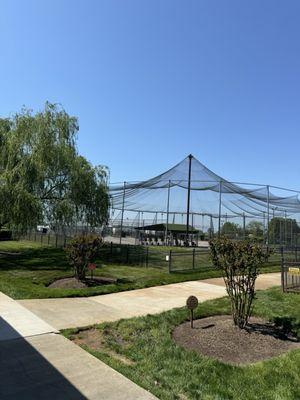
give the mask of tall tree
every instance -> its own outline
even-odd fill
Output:
[[[222,225],[221,230],[221,235],[231,239],[236,238],[240,235],[241,235],[241,229],[238,224],[231,222],[226,222]]]
[[[108,169],[103,166],[93,166],[83,157],[79,155],[76,146],[77,133],[79,128],[77,118],[68,115],[62,107],[54,104],[46,103],[44,110],[35,114],[31,111],[24,109],[10,118],[0,120],[0,226],[7,224],[22,231],[39,223],[51,223],[56,226],[65,226],[80,221],[96,227],[107,221],[109,201],[107,182]]]
[[[252,221],[247,224],[246,229],[247,235],[251,235],[254,238],[262,240],[264,235],[264,224],[258,221]]]
[[[275,217],[270,220],[269,226],[269,230],[270,242],[273,244],[281,244],[296,245],[298,242],[298,236],[300,233],[300,228],[295,219],[289,218]]]

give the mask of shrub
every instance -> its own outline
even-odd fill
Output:
[[[214,266],[222,270],[227,292],[230,299],[232,313],[234,324],[240,328],[245,328],[251,315],[253,307],[253,300],[255,296],[255,283],[256,279],[259,274],[259,267],[268,259],[269,253],[257,244],[247,241],[235,242],[225,238],[221,238],[210,241],[211,256]]]
[[[64,248],[70,263],[74,269],[74,273],[75,277],[79,280],[85,279],[85,275],[88,264],[94,262],[96,258],[99,254],[100,249],[103,245],[103,241],[101,237],[94,235],[91,234],[87,235],[80,235],[73,238],[69,245]]]

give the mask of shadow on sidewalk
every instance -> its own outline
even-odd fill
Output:
[[[10,326],[4,319],[0,317],[0,400],[33,400],[37,399],[44,400],[80,400],[87,398],[81,393],[25,339],[19,335],[17,331]]]

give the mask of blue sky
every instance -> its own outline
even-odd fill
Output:
[[[299,169],[300,139],[300,1],[180,0],[50,0],[0,0],[0,39],[1,51],[0,74],[0,116],[7,116],[18,110],[24,105],[35,110],[41,109],[46,100],[61,103],[69,113],[78,116],[80,125],[79,151],[95,164],[106,164],[111,168],[111,181],[135,180],[151,177],[163,171],[192,153],[212,170],[226,178],[237,181],[265,183],[300,189]]]

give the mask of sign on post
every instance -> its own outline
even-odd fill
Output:
[[[189,310],[190,310],[190,314],[191,328],[193,328],[193,320],[194,316],[193,313],[194,311],[197,307],[199,302],[196,296],[189,296],[186,302],[186,305]]]
[[[96,268],[96,264],[94,263],[89,263],[88,266],[88,270],[91,271],[91,279],[93,279],[93,272]]]

